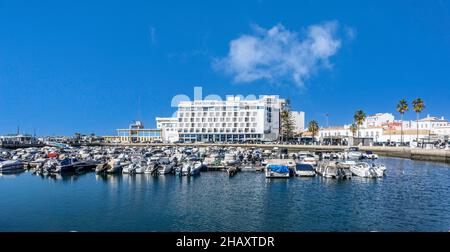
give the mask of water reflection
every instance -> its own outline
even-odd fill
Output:
[[[7,177],[16,177],[25,172],[25,170],[21,169],[23,170],[18,170],[4,171],[0,172],[0,176]]]
[[[450,198],[445,196],[450,194],[450,165],[389,158],[381,158],[378,162],[387,164],[387,176],[376,179],[367,179],[354,176],[349,180],[339,180],[320,177],[292,177],[288,179],[266,179],[263,172],[242,172],[230,178],[225,172],[202,172],[201,176],[190,177],[169,175],[155,176],[148,174],[96,174],[92,172],[83,174],[33,174],[29,172],[15,174],[15,179],[0,181],[0,191],[13,191],[18,193],[0,194],[0,210],[8,219],[1,221],[0,230],[32,230],[43,231],[66,230],[97,231],[366,231],[374,230],[385,231],[448,231],[450,226]],[[50,225],[42,225],[45,217],[51,218]],[[39,177],[48,181],[57,181],[57,183],[43,183]]]

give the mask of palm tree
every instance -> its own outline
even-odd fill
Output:
[[[350,125],[350,131],[352,132],[352,136],[354,137],[357,131],[357,125],[354,123]]]
[[[403,146],[403,116],[406,111],[408,111],[408,104],[406,100],[404,99],[401,99],[397,105],[397,111],[400,113],[401,117],[401,143]]]
[[[419,127],[418,126],[419,114],[425,109],[425,105],[423,100],[420,98],[416,98],[416,99],[412,101],[413,109],[416,113],[416,141],[418,145],[418,136],[419,130],[418,132]]]
[[[287,99],[280,114],[281,122],[281,136],[283,141],[290,140],[293,138],[295,125],[292,116],[291,108],[289,99]]]
[[[308,127],[308,131],[312,133],[313,137],[313,141],[314,139],[316,134],[318,133],[319,129],[319,125],[317,121],[313,120],[309,122]]]
[[[354,121],[355,121],[357,126],[358,136],[358,138],[360,134],[359,133],[359,129],[361,125],[362,125],[366,118],[366,114],[361,110],[359,110],[355,112],[354,117]]]

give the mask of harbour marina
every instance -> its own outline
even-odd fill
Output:
[[[379,157],[372,155],[363,155],[357,147],[352,147],[342,153],[302,152],[293,152],[289,153],[287,149],[280,149],[276,147],[270,150],[235,148],[202,147],[198,148],[186,147],[133,147],[129,148],[107,147],[94,147],[66,148],[44,147],[9,150],[3,150],[0,154],[0,172],[6,172],[24,169],[28,169],[34,173],[41,174],[70,173],[76,174],[82,172],[94,171],[99,174],[105,173],[110,174],[120,173],[129,174],[137,174],[166,175],[173,174],[181,176],[192,176],[199,175],[201,170],[225,170],[231,176],[242,170],[265,171],[266,178],[287,178],[297,175],[301,176],[303,172],[297,172],[297,165],[310,165],[316,173],[325,177],[338,178],[351,178],[352,174],[364,177],[383,177],[386,167],[382,164],[369,164],[361,160],[373,160]],[[379,175],[375,176],[366,175],[374,172]],[[348,174],[344,176],[336,175],[342,173]],[[383,170],[378,168],[383,166]]]
[[[447,210],[450,206],[450,199],[441,195],[448,195],[449,166],[443,163],[433,163],[397,158],[381,157],[374,163],[386,165],[385,176],[374,180],[353,175],[351,179],[326,178],[314,173],[314,177],[296,177],[267,179],[264,171],[244,171],[245,166],[241,164],[241,171],[230,177],[225,170],[203,170],[196,176],[159,175],[148,173],[99,173],[86,171],[63,173],[32,173],[33,169],[0,175],[0,190],[16,193],[0,193],[0,210],[8,217],[0,220],[0,231],[213,231],[448,231],[450,224],[450,216]],[[272,213],[278,213],[275,220]]]

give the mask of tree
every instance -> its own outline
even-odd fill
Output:
[[[308,127],[308,131],[312,133],[313,139],[314,140],[316,134],[318,133],[319,129],[319,125],[317,121],[313,120],[309,122]]]
[[[354,116],[354,120],[357,126],[358,138],[360,135],[359,130],[361,125],[362,125],[366,118],[366,114],[362,111],[364,110],[359,110],[355,112]]]
[[[418,140],[419,131],[418,123],[419,119],[419,114],[425,109],[425,105],[423,100],[420,98],[416,98],[416,99],[412,101],[413,109],[416,113],[416,140],[418,145],[419,139]]]
[[[293,138],[294,134],[294,122],[292,118],[291,108],[289,99],[287,99],[281,111],[280,117],[281,119],[281,133],[282,139],[283,141],[290,140]]]
[[[404,113],[408,111],[409,109],[407,101],[404,99],[403,99],[399,101],[397,105],[397,110],[400,114],[401,116],[401,145],[403,145],[403,117]]]
[[[357,131],[357,125],[354,123],[350,125],[350,130],[352,134],[353,138],[354,137]]]

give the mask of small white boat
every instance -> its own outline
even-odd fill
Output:
[[[338,162],[324,162],[318,167],[317,172],[322,176],[326,178],[343,179],[351,179],[352,177],[352,173],[350,170],[348,165],[341,164]]]
[[[174,164],[170,163],[166,164],[160,164],[158,167],[158,174],[160,175],[164,175],[168,174],[172,172],[174,168]]]
[[[124,174],[131,174],[135,173],[136,165],[138,164],[132,163],[128,165],[123,167],[122,172]]]
[[[231,153],[226,153],[228,154],[225,154],[224,158],[221,162],[222,165],[227,166],[237,165],[239,164],[239,160],[236,155]]]
[[[180,175],[183,176],[192,176],[200,174],[200,170],[202,166],[202,163],[198,161],[194,161],[196,162],[187,162],[182,166]]]
[[[155,174],[157,172],[158,168],[158,162],[153,161],[149,161],[147,164],[147,166],[144,171],[144,173],[149,174]]]
[[[95,171],[97,173],[103,173],[107,171],[109,167],[109,164],[107,163],[100,163],[96,166]]]
[[[121,172],[123,167],[127,165],[126,163],[121,163],[123,162],[119,159],[113,159],[108,163],[109,167],[108,168],[106,171],[106,173],[110,173],[111,174],[115,173],[119,173]]]
[[[146,162],[142,161],[138,164],[137,164],[134,172],[136,173],[134,174],[141,174],[145,173],[145,171],[148,165]]]
[[[283,165],[271,163],[269,163],[268,165],[267,163],[265,170],[265,174],[266,178],[289,178],[290,176],[290,171],[288,166],[287,165]]]
[[[317,164],[317,162],[313,155],[310,154],[306,156],[302,158],[301,157],[300,163],[303,164],[308,164],[314,166],[318,165]]]
[[[383,165],[384,169],[380,167],[375,165],[376,164],[371,165],[365,162],[361,162],[355,164],[350,167],[350,171],[355,175],[360,177],[369,178],[376,178],[383,177],[384,175],[384,171],[385,167]]]
[[[301,163],[296,165],[295,172],[296,176],[305,177],[311,177],[316,175],[316,173],[314,167],[310,164],[303,164]]]
[[[363,155],[359,150],[359,148],[354,146],[355,147],[351,147],[347,150],[346,151],[346,157],[350,159],[359,159],[363,157]]]

